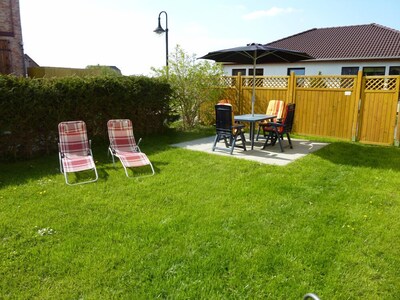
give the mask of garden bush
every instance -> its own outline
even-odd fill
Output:
[[[59,122],[71,120],[82,120],[86,122],[89,136],[91,138],[107,139],[107,131],[106,124],[109,119],[118,118],[128,118],[132,120],[135,134],[147,135],[162,132],[166,129],[164,121],[168,118],[171,89],[168,84],[158,79],[141,76],[119,77],[100,76],[96,77],[74,77],[34,79],[11,76],[0,76],[0,158],[4,160],[9,158],[16,159],[28,158],[43,153],[50,153],[56,151],[58,133],[57,126]]]

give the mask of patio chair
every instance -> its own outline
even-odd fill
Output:
[[[110,142],[109,149],[113,162],[114,167],[115,164],[114,156],[119,158],[124,168],[127,177],[131,177],[128,173],[128,168],[140,167],[149,165],[151,169],[152,173],[150,176],[155,174],[154,168],[152,164],[145,153],[142,153],[139,147],[140,139],[138,143],[136,143],[133,132],[132,122],[128,119],[114,119],[107,122],[109,140]]]
[[[266,112],[267,115],[274,115],[278,116],[276,118],[271,121],[275,122],[281,122],[284,117],[284,114],[286,106],[285,102],[281,100],[270,100],[268,104],[268,106]],[[268,126],[267,125],[269,121],[266,120],[259,123],[259,126],[256,138],[256,141],[258,141],[261,129],[263,129],[263,138],[267,138],[268,131],[266,130]]]
[[[212,151],[219,150],[229,151],[231,155],[236,147],[243,148],[245,152],[246,151],[244,131],[243,130],[245,126],[241,124],[234,123],[234,117],[232,107],[230,104],[215,104],[216,122],[216,134],[213,145]],[[217,143],[222,140],[224,140],[225,148],[217,147]],[[242,145],[237,145],[238,140],[242,142]]]
[[[285,152],[284,151],[282,143],[284,134],[286,134],[289,144],[290,148],[293,148],[292,143],[290,137],[290,133],[292,129],[293,125],[294,116],[295,110],[295,104],[292,103],[287,105],[285,111],[285,115],[281,122],[268,122],[266,125],[264,130],[268,133],[265,143],[262,149],[264,150],[268,145],[275,145],[276,141],[278,141],[280,146],[281,152]]]
[[[66,122],[62,122],[58,124],[59,138],[58,149],[59,147],[59,154],[60,170],[64,175],[66,184],[73,185],[94,182],[98,180],[98,173],[93,159],[93,155],[91,149],[91,143],[87,136],[86,125],[84,121],[68,121]],[[68,179],[68,173],[82,172],[80,171],[93,170],[95,174],[95,179],[75,183],[71,183]]]

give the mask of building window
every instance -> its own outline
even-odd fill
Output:
[[[232,69],[232,76],[238,76],[238,75],[240,72],[242,76],[246,76],[246,69]]]
[[[263,76],[264,74],[264,69],[262,68],[256,68],[256,72],[255,75],[258,76]],[[252,76],[253,74],[253,69],[249,69],[249,76]]]
[[[296,75],[305,75],[305,68],[289,68],[287,69],[287,73],[288,77],[293,71],[295,74]]]
[[[400,75],[400,66],[391,66],[389,69],[389,75]]]
[[[359,67],[342,67],[341,75],[357,75],[359,70]]]
[[[364,67],[363,70],[363,75],[366,76],[381,76],[385,75],[385,67]]]

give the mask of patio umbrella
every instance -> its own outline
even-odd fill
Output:
[[[255,73],[257,63],[259,64],[283,62],[294,62],[314,58],[306,53],[285,49],[275,48],[255,43],[244,46],[226,49],[210,52],[206,55],[199,58],[200,59],[209,59],[218,62],[227,62],[241,64],[249,64],[253,65],[253,76],[252,99],[252,115],[254,115],[255,91]]]

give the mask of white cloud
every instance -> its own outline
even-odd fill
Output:
[[[267,10],[260,10],[252,12],[247,14],[242,17],[245,20],[251,20],[258,19],[264,17],[274,17],[279,15],[288,14],[292,13],[296,11],[294,8],[289,7],[287,8],[273,7]]]

